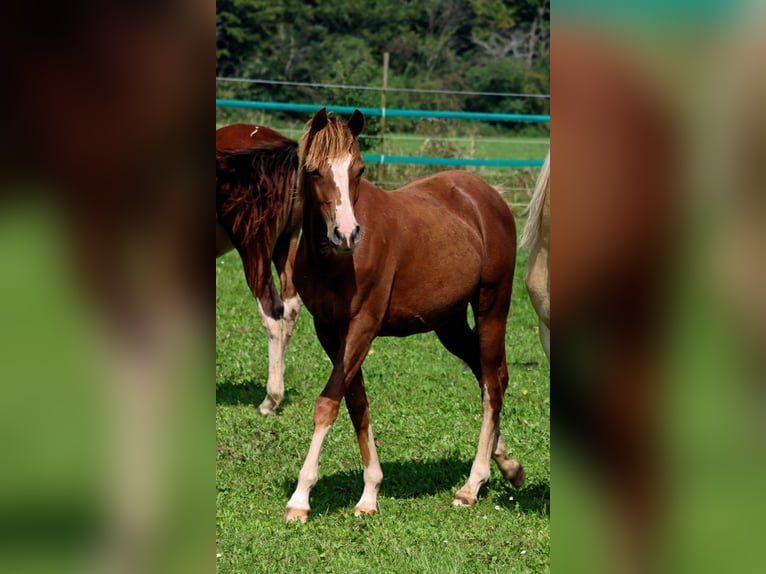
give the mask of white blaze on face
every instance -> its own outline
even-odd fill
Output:
[[[350,197],[349,172],[349,168],[353,157],[349,153],[342,157],[334,159],[329,161],[330,166],[333,179],[340,194],[339,202],[336,206],[336,224],[340,232],[349,238],[357,225]]]

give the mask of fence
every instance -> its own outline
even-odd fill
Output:
[[[550,123],[550,115],[540,115],[429,110],[381,108],[327,105],[327,110],[342,114],[350,114],[356,109],[369,116],[410,118],[455,119],[479,121],[518,122],[537,122]],[[535,160],[525,159],[489,159],[409,156],[378,154],[363,154],[363,159],[368,162],[382,164],[405,164],[465,166],[506,167],[542,167],[544,159]],[[216,99],[216,105],[220,107],[281,111],[305,112],[312,115],[323,106],[316,104],[311,104],[223,99]]]

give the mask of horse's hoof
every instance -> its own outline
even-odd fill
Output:
[[[269,402],[264,401],[258,408],[258,412],[262,415],[267,416],[276,414],[276,408]]]
[[[283,522],[288,523],[297,520],[304,524],[307,522],[309,514],[309,510],[305,509],[299,509],[287,508],[285,513],[283,517]]]
[[[476,502],[476,498],[471,497],[467,495],[458,493],[454,498],[452,502],[452,506],[463,507],[469,507],[473,506]]]
[[[511,484],[516,488],[520,488],[524,483],[526,478],[526,474],[523,467],[519,466],[519,468],[516,474],[512,480],[511,478]]]
[[[363,514],[370,515],[377,513],[377,509],[375,506],[363,505],[356,505],[354,512],[354,517],[358,517]]]

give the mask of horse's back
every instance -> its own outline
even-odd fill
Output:
[[[501,220],[512,228],[515,236],[515,224],[509,207],[498,191],[487,182],[478,176],[470,172],[462,170],[448,170],[412,181],[398,190],[397,193],[406,193],[433,197],[447,208],[464,215],[468,209],[474,208],[478,210],[484,218]]]
[[[496,256],[510,255],[511,265],[515,264],[516,234],[515,220],[509,206],[497,190],[477,175],[463,170],[448,170],[413,181],[391,194],[405,207],[419,212],[418,216],[431,221],[446,222],[454,228],[452,234],[457,234],[460,228],[469,229],[478,237],[487,256]]]
[[[216,151],[230,151],[244,149],[252,149],[264,144],[289,139],[273,129],[253,124],[237,123],[218,128],[216,131]]]

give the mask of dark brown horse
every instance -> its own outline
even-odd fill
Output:
[[[266,397],[258,409],[263,414],[274,414],[284,396],[284,356],[302,304],[293,283],[293,269],[301,223],[301,202],[295,191],[295,179],[298,162],[296,142],[266,127],[243,124],[235,124],[217,129],[216,136],[217,183],[216,188],[216,258],[235,247],[241,258],[247,283],[258,302],[258,306],[269,340],[269,374]],[[277,293],[271,270],[272,260],[280,277],[281,297]]]
[[[310,490],[316,482],[320,449],[344,399],[357,435],[364,468],[364,490],[354,514],[375,512],[382,474],[372,434],[361,366],[376,336],[402,336],[433,330],[447,349],[467,363],[478,380],[482,398],[483,416],[477,452],[467,483],[455,494],[453,505],[472,506],[490,474],[489,460],[494,458],[505,478],[518,487],[526,477],[520,464],[509,457],[498,426],[508,375],[505,353],[505,337],[515,265],[516,237],[513,214],[498,192],[476,176],[463,171],[448,171],[414,181],[397,191],[386,192],[361,178],[364,168],[356,139],[364,125],[364,117],[357,109],[346,125],[322,109],[310,121],[300,143],[298,189],[304,200],[303,233],[297,254],[295,280],[299,293],[312,315],[319,340],[334,365],[330,377],[315,406],[313,438],[295,490],[288,503],[284,520],[308,520]],[[476,318],[476,329],[471,329],[466,318],[469,304]]]

